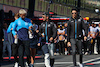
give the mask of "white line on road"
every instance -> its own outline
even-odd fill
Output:
[[[92,62],[92,61],[100,59],[100,57],[99,57],[97,58],[96,58],[89,60],[82,62],[85,63]],[[94,64],[99,64],[99,62],[95,62]],[[69,65],[71,66],[67,66],[70,67],[74,65]],[[76,63],[79,64],[79,62]]]
[[[96,62],[93,62],[92,61],[100,59],[100,57],[92,59],[82,62],[85,63],[91,62],[94,64],[100,64],[100,61]],[[71,64],[71,65],[67,67],[69,67],[73,66],[73,62],[56,62],[53,64]],[[37,66],[37,64],[41,65],[42,64],[46,64],[43,62],[41,63],[35,63]],[[77,62],[78,65],[81,63]]]
[[[74,62],[56,62],[53,64],[72,64]],[[43,63],[34,63],[37,64],[45,64]]]
[[[82,62],[85,63],[89,62],[100,59],[100,57],[99,57],[97,58],[96,58],[89,60]]]

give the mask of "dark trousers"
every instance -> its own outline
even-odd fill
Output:
[[[24,58],[23,60],[24,54],[24,50],[27,57],[27,63],[30,64],[30,57],[31,59],[30,54],[30,44],[29,40],[25,41],[18,40],[18,45],[19,45],[18,49],[19,59],[19,64],[21,67],[25,67],[24,64]]]
[[[98,52],[100,55],[100,37],[97,37],[97,44]]]
[[[59,53],[60,53],[64,54],[65,50],[65,48],[64,41],[59,41],[58,46],[59,44]]]
[[[94,52],[94,49],[95,39],[93,39],[93,43],[91,45],[91,54],[95,53]]]
[[[89,52],[91,45],[90,41],[85,41],[83,42],[84,48],[84,53],[87,52]],[[87,51],[87,49],[88,49],[88,50]]]
[[[0,41],[0,60],[2,60],[2,56],[3,50],[3,43],[4,42]]]
[[[72,49],[73,61],[74,66],[76,66],[76,46],[77,48],[80,56],[79,60],[80,58],[80,63],[82,63],[82,44],[81,40],[75,39],[70,39],[71,44],[72,46],[71,45]]]
[[[12,45],[12,53],[14,57],[15,62],[18,62],[18,57],[17,59],[18,53],[18,45],[14,43]]]

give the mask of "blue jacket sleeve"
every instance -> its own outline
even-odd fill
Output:
[[[29,27],[32,26],[33,26],[32,23],[29,23]]]
[[[12,29],[13,27],[12,33],[14,37],[16,34],[15,30],[16,31],[17,24],[16,20],[13,24]]]
[[[38,43],[41,43],[41,39],[42,40],[40,36],[39,39]]]
[[[29,24],[29,28],[31,26],[33,26],[30,19],[28,19]]]
[[[7,30],[7,33],[10,33],[11,32],[12,24],[11,22]]]

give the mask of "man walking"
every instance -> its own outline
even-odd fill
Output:
[[[42,45],[42,49],[45,56],[45,66],[48,67],[53,67],[54,61],[54,56],[53,58],[54,54],[54,45],[53,40],[55,39],[56,35],[56,30],[57,32],[56,25],[52,22],[50,22],[49,18],[49,14],[48,13],[44,13],[42,16],[44,22],[40,25],[39,30],[42,35],[42,41],[41,39]],[[51,54],[51,58],[50,60],[50,56]]]
[[[79,16],[78,17],[78,13],[77,9],[72,9],[71,12],[72,12],[72,16],[69,21],[68,24],[68,28],[67,33],[68,37],[67,35],[68,41],[68,46],[70,46],[70,42],[71,42],[72,52],[73,57],[73,61],[74,67],[77,66],[76,61],[76,45],[77,47],[79,52],[80,58],[79,57],[80,61],[80,65],[78,66],[83,67],[82,62],[82,42],[81,41],[83,36],[82,33],[83,35],[82,30],[83,28],[85,31],[84,41],[85,40],[87,39],[87,26],[84,20]]]
[[[29,66],[30,62],[30,47],[29,38],[28,29],[30,29],[32,27],[31,20],[27,18],[26,19],[26,14],[27,14],[25,10],[24,9],[20,9],[19,12],[20,17],[16,20],[15,20],[13,25],[14,25],[12,32],[14,36],[15,40],[16,39],[18,35],[18,47],[19,61],[19,66],[24,67],[25,67],[24,64],[24,58],[23,60],[24,55],[24,51],[25,51],[27,58],[27,62]],[[17,28],[17,36],[16,34],[15,30],[16,31]]]

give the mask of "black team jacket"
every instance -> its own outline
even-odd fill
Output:
[[[77,17],[76,21],[77,19],[77,39],[81,39],[83,37],[83,33],[82,30],[86,31],[85,32],[85,36],[89,35],[88,34],[88,26],[86,22],[85,23],[85,19],[84,21],[82,17]],[[68,42],[70,42],[70,39],[75,38],[75,19],[73,19],[72,16],[68,22],[67,33],[68,37],[66,38],[68,38]]]
[[[49,40],[52,36],[54,40],[55,39],[57,35],[57,29],[56,25],[52,22],[47,22],[47,30],[48,40]],[[46,22],[44,22],[39,26],[39,30],[41,34],[44,33],[45,35],[45,30]],[[43,38],[42,38],[41,42],[46,42],[46,36]],[[48,41],[48,42],[49,42],[50,41]],[[52,42],[53,42],[53,41],[52,40]]]

